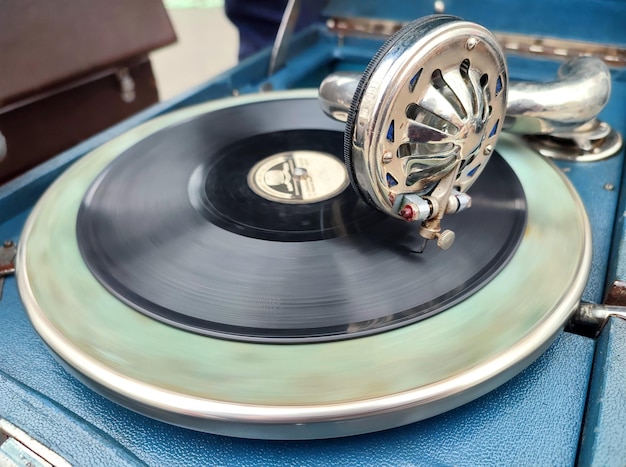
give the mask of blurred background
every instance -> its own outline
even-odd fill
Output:
[[[167,9],[178,38],[177,43],[153,52],[150,56],[161,100],[166,100],[222,72],[236,64],[239,40],[237,30],[225,15],[223,0],[164,0],[164,4]]]

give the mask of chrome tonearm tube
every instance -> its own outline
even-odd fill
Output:
[[[615,154],[621,146],[621,137],[605,123],[595,118],[608,102],[611,84],[609,71],[602,61],[592,58],[576,58],[560,66],[559,80],[549,83],[509,82],[504,54],[494,35],[481,26],[448,15],[434,15],[414,21],[392,36],[382,47],[363,73],[338,72],[328,76],[320,86],[319,99],[324,112],[335,119],[346,123],[345,158],[353,184],[363,199],[378,209],[392,216],[421,223],[420,235],[427,240],[436,239],[439,248],[448,249],[454,241],[454,232],[440,229],[443,215],[461,211],[471,207],[471,198],[466,192],[482,172],[492,153],[501,130],[532,136],[529,141],[544,155],[593,160]],[[561,144],[568,150],[554,149]]]

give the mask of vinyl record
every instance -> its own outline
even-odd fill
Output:
[[[470,212],[447,217],[443,226],[459,232],[455,246],[443,253],[433,243],[422,255],[415,251],[422,244],[417,225],[388,217],[363,202],[349,186],[347,172],[341,162],[343,135],[310,98],[262,102],[204,114],[156,132],[119,155],[103,172],[86,194],[77,219],[77,240],[86,264],[105,287],[135,309],[166,323],[207,335],[260,342],[307,342],[360,336],[405,325],[444,310],[484,285],[508,260],[521,239],[526,218],[524,193],[518,180],[508,164],[495,154],[486,175],[472,191],[473,205]],[[231,131],[231,122],[237,122],[237,132]]]

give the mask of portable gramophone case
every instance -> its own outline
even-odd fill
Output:
[[[623,465],[626,461],[626,312],[626,242],[622,136],[626,130],[626,4],[619,1],[517,1],[355,2],[337,0],[327,3],[324,22],[292,35],[300,2],[289,2],[275,45],[198,88],[142,112],[0,186],[0,274],[2,278],[0,360],[0,462],[11,465]]]

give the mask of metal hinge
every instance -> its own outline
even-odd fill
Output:
[[[595,57],[600,59],[606,63],[609,67],[626,67],[626,49],[611,45],[546,37],[536,37],[519,34],[501,33],[494,33],[506,52],[524,55],[535,55],[563,59],[567,59],[577,57]]]
[[[502,32],[493,32],[505,51],[512,54],[532,56],[536,55],[564,60],[575,57],[595,57],[601,59],[609,66],[615,68],[626,67],[626,48],[613,45],[561,39],[548,37],[542,37]],[[327,27],[340,36],[360,35],[364,36],[385,37],[393,34],[404,26],[405,22],[364,18],[348,18],[334,17],[327,20]]]
[[[597,337],[611,318],[617,318],[626,320],[626,307],[601,304],[594,304],[581,302],[572,317],[568,325],[567,330],[574,333],[590,337]]]
[[[116,76],[119,83],[120,89],[120,93],[122,100],[126,103],[133,102],[136,98],[136,88],[134,80],[132,77],[128,68],[121,68],[116,72]]]
[[[6,420],[0,418],[0,466],[5,467],[48,467],[52,466],[69,467],[71,464],[54,452],[49,449],[17,427]]]
[[[17,251],[17,247],[16,243],[11,240],[6,240],[0,249],[0,299],[2,298],[2,294],[4,282],[4,278],[15,273],[15,259]]]

